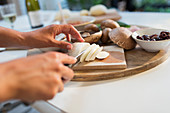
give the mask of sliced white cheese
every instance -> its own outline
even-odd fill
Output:
[[[103,49],[103,47],[99,47],[91,57],[89,61],[91,61],[95,60],[96,57],[98,53],[102,51]]]
[[[74,57],[81,53],[81,52],[86,49],[91,45],[89,43],[83,42],[75,42],[77,43],[73,43],[73,47],[71,51],[70,49],[68,52],[69,55]]]
[[[89,53],[96,45],[97,44],[91,44],[93,45],[89,45],[91,46],[87,48],[80,58],[80,62],[83,62],[86,58]]]
[[[96,58],[100,59],[104,59],[108,57],[109,55],[109,53],[105,51],[102,51],[97,54]]]
[[[92,56],[99,47],[100,49],[99,45],[96,45],[95,47],[91,49],[91,50],[87,56],[85,60],[85,61],[89,61]]]

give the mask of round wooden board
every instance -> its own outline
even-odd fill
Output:
[[[162,50],[158,52],[154,53],[147,52],[142,49],[138,46],[137,47],[137,48],[133,50],[127,51],[125,51],[125,55],[127,64],[127,68],[122,70],[93,70],[79,71],[75,71],[75,75],[72,81],[95,81],[111,79],[125,77],[137,74],[143,72],[152,68],[160,64],[165,61],[168,57],[170,52],[168,51],[170,50],[164,51],[166,50]]]
[[[166,50],[162,50],[158,52],[154,53],[147,52],[139,47],[138,45],[135,49],[129,51],[125,51],[125,56],[127,64],[127,68],[122,70],[92,70],[78,71],[74,71],[75,75],[72,81],[97,81],[104,80],[121,78],[131,76],[148,70],[151,69],[160,64],[166,60],[170,54],[170,49]],[[33,49],[29,50],[27,54],[28,56],[31,55],[43,53],[50,51],[57,51],[61,49],[57,48],[39,48],[37,49]],[[141,26],[137,25],[138,27],[143,28],[149,28],[146,26]],[[66,52],[63,50],[61,50],[61,52]]]

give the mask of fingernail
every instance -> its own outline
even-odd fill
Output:
[[[84,42],[85,40],[84,41],[83,37],[81,41]]]
[[[72,45],[67,45],[67,49],[72,49]]]
[[[76,63],[77,60],[76,57],[75,59],[74,57]]]

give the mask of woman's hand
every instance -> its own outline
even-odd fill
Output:
[[[48,52],[48,53],[32,56],[15,60],[5,63],[0,64],[0,102],[3,101],[11,99],[20,99],[24,101],[25,101],[46,100],[51,99],[56,95],[56,93],[63,91],[64,85],[64,83],[69,82],[67,81],[71,80],[74,75],[73,71],[69,68],[63,65],[66,64],[72,64],[76,62],[76,60],[72,57],[68,56],[68,55],[56,52]]]
[[[25,42],[27,46],[32,48],[37,47],[35,48],[48,47],[57,47],[65,49],[71,49],[72,47],[72,45],[70,43],[62,41],[59,41],[55,40],[55,36],[61,33],[64,33],[66,36],[68,41],[70,41],[70,35],[75,38],[78,39],[76,40],[81,42],[85,41],[83,39],[77,30],[71,25],[52,25],[45,27],[38,30],[37,30],[30,32],[23,33],[23,37],[25,38]]]
[[[6,28],[2,27],[0,27],[0,47],[8,47],[25,48],[35,48],[52,47],[57,47],[67,49],[71,49],[72,47],[72,45],[70,43],[62,41],[59,41],[55,40],[55,36],[61,33],[64,33],[66,36],[68,41],[70,41],[70,35],[78,41],[82,42],[84,41],[83,39],[77,30],[71,25],[51,25],[34,31],[28,32],[21,32]]]

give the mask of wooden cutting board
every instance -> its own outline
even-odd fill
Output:
[[[79,63],[73,67],[73,70],[92,70],[107,69],[125,69],[127,67],[124,53],[124,50],[116,45],[111,45],[109,46],[102,46],[104,47],[103,50],[108,52],[110,55],[106,58],[102,60],[95,59],[97,60],[90,62],[85,62]]]
[[[170,53],[170,47],[169,50],[162,50],[158,52],[154,53],[147,52],[142,49],[138,46],[134,49],[129,51],[125,51],[125,56],[127,67],[126,69],[121,69],[115,70],[117,69],[96,69],[90,70],[76,70],[74,71],[75,75],[72,81],[95,81],[111,79],[115,79],[119,78],[126,77],[140,73],[148,70],[160,64],[166,60],[169,57]],[[28,56],[31,55],[38,54],[50,51],[56,51],[59,49],[55,48],[45,48],[43,49],[33,49],[29,50],[27,54]]]
[[[118,12],[114,9],[109,9],[105,15],[97,16],[95,16],[96,20],[94,23],[97,24],[102,22],[103,20],[110,19],[117,21],[120,19],[121,19],[121,17]]]
[[[127,64],[127,68],[122,70],[111,70],[107,69],[103,70],[89,70],[83,71],[85,70],[79,71],[74,71],[75,73],[75,75],[73,79],[71,80],[76,81],[97,81],[102,80],[113,79],[125,77],[137,74],[148,70],[160,64],[166,60],[170,54],[170,49],[168,50],[162,50],[158,52],[154,53],[147,52],[142,49],[138,46],[137,45],[136,49],[131,50],[129,51],[125,51],[125,56]]]

